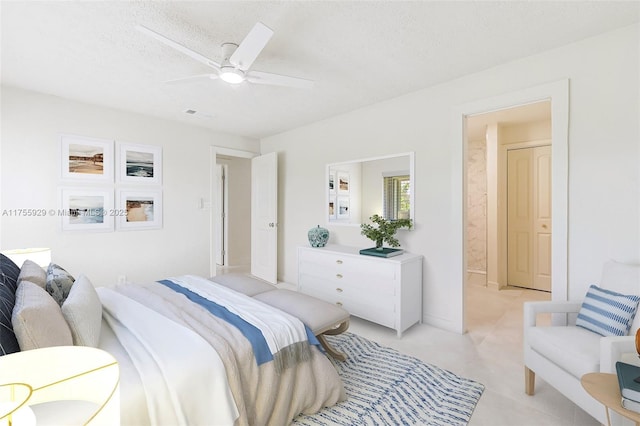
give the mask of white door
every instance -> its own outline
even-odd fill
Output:
[[[251,205],[251,274],[274,284],[277,282],[277,154],[276,152],[252,158],[251,175],[252,186]]]
[[[507,269],[508,273],[507,280],[509,285],[524,287],[547,291],[551,291],[551,146],[509,150],[507,154],[507,238],[508,250]]]

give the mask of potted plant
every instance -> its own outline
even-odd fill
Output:
[[[378,250],[382,250],[384,241],[392,247],[399,247],[400,245],[399,241],[395,238],[396,231],[400,228],[406,228],[410,229],[412,225],[412,219],[406,219],[388,220],[376,214],[370,217],[370,219],[376,226],[369,224],[361,224],[361,234],[375,242],[376,248]]]

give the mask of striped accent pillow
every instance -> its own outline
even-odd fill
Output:
[[[640,299],[640,296],[632,295],[625,295],[591,285],[581,306],[576,322],[576,326],[582,327],[603,336],[627,336],[636,313]]]

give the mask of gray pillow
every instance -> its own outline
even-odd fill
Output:
[[[69,346],[73,344],[71,332],[62,314],[60,307],[47,292],[36,284],[24,280],[19,284],[16,294],[16,302],[12,315],[12,323],[21,351],[54,346]]]
[[[97,347],[99,341],[102,322],[102,304],[94,287],[85,275],[80,275],[71,288],[69,294],[61,308],[64,317],[70,329],[73,339],[73,345]]]
[[[44,289],[46,285],[47,272],[40,266],[34,262],[30,260],[25,260],[20,270],[20,273],[18,277],[18,283],[23,280],[29,281],[40,286],[40,287]]]
[[[64,302],[75,280],[74,277],[61,267],[56,264],[51,263],[47,269],[46,290],[61,307]]]

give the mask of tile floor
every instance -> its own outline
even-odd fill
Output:
[[[535,396],[527,396],[524,392],[524,378],[522,356],[522,307],[525,300],[548,300],[550,294],[538,291],[514,288],[498,291],[482,286],[469,284],[466,291],[467,303],[466,309],[468,332],[463,335],[446,331],[424,324],[415,325],[405,332],[399,340],[395,331],[352,316],[349,331],[463,376],[485,384],[485,390],[471,419],[470,426],[539,426],[543,425],[564,426],[591,426],[599,423],[541,379],[537,378]],[[294,285],[279,282],[279,287],[296,289]]]

